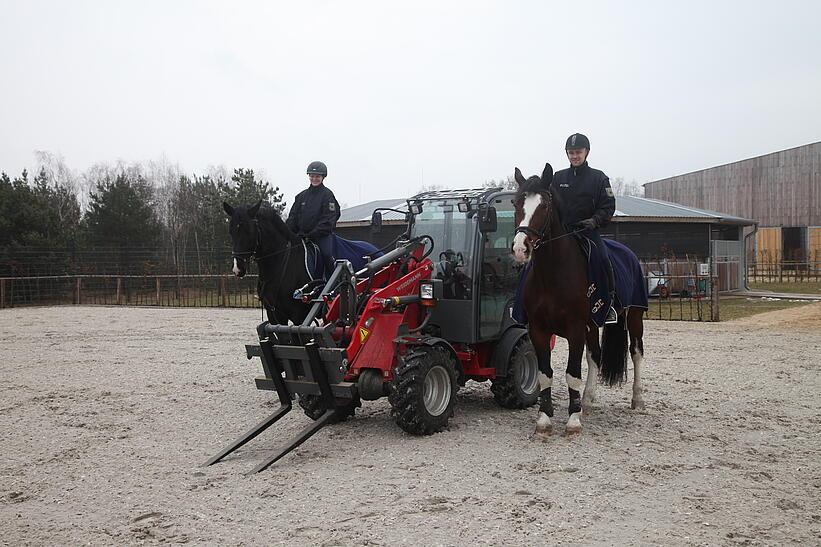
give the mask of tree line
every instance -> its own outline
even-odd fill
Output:
[[[62,158],[46,153],[37,153],[38,164],[34,174],[25,170],[17,177],[0,170],[0,276],[83,274],[223,274],[229,266],[230,239],[222,202],[245,203],[266,200],[281,214],[286,205],[281,190],[246,168],[213,168],[206,174],[186,174],[177,166],[163,162],[97,164],[78,175],[67,168]]]

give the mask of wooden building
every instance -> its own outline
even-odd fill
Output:
[[[759,262],[782,261],[821,261],[821,141],[806,145],[736,162],[651,182],[644,185],[646,197],[724,213],[755,220],[758,224],[754,242],[746,251]]]

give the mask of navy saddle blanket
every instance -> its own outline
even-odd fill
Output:
[[[645,279],[636,255],[626,246],[613,240],[603,239],[609,254],[615,277],[617,302],[612,305],[618,310],[631,307],[648,309],[648,297]],[[588,261],[588,293],[591,317],[597,326],[603,326],[608,308],[611,304],[607,288],[607,276],[606,267],[600,250],[586,237],[580,242]],[[521,272],[516,294],[512,316],[517,321],[524,324],[528,322],[522,299],[525,279],[531,266],[530,261]]]
[[[360,270],[366,265],[367,261],[366,257],[373,259],[384,255],[373,244],[364,241],[350,240],[342,238],[335,234],[332,235],[333,260],[345,259],[350,261],[355,272]],[[308,242],[307,247],[307,262],[306,267],[308,271],[314,279],[326,278],[331,272],[324,272],[324,261],[318,259],[320,251],[316,245]]]

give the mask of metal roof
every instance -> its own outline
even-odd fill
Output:
[[[706,223],[743,225],[754,225],[756,221],[718,212],[691,207],[655,199],[625,196],[617,196],[614,220],[618,222],[667,222],[690,223]],[[394,199],[392,200],[378,200],[347,208],[342,210],[338,224],[352,224],[369,223],[374,209],[381,207],[388,207],[404,211],[408,210],[406,199]],[[383,221],[404,222],[404,217],[398,213],[388,212],[383,212]],[[451,195],[466,191],[461,190],[447,191]]]
[[[614,214],[617,220],[631,221],[686,222],[695,222],[718,223],[745,225],[754,225],[756,221],[718,212],[691,207],[655,199],[626,196],[616,196],[616,210]]]
[[[391,208],[403,211],[407,211],[407,201],[404,199],[392,199],[378,200],[346,208],[341,210],[338,223],[347,223],[370,222],[373,211],[378,208]],[[390,211],[383,211],[383,221],[397,221],[404,222],[404,216]]]

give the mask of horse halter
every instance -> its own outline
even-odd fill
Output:
[[[557,238],[547,239],[548,232],[553,216],[553,201],[551,193],[548,191],[543,192],[538,192],[540,195],[547,196],[547,201],[546,205],[547,211],[546,217],[541,230],[536,230],[528,226],[518,226],[515,231],[516,234],[520,233],[524,233],[529,240],[532,238],[531,244],[534,251],[538,249],[543,243],[551,241]]]

